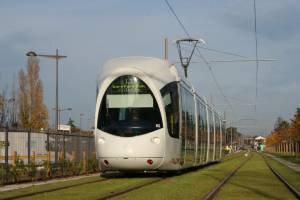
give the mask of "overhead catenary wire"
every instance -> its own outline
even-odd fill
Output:
[[[236,60],[208,60],[208,62],[213,63],[222,63],[233,62],[231,63],[237,62],[235,63],[242,62],[255,62],[258,60],[254,59],[238,59]],[[258,61],[270,62],[277,61],[276,59],[259,59]],[[189,63],[201,63],[204,61],[192,61]]]
[[[230,52],[219,50],[214,49],[206,47],[200,46],[198,46],[198,48],[203,49],[209,51],[215,52],[216,53],[228,55],[242,58],[248,59],[249,57],[241,55],[236,53]]]
[[[198,53],[198,55],[203,61],[208,68],[213,79],[220,93],[228,104],[231,110],[234,115],[234,111],[232,106],[230,102],[224,93],[212,69],[212,67],[211,65],[206,59],[201,52],[197,46],[196,50]],[[164,0],[171,12],[175,17],[177,21],[185,33],[190,39],[191,37],[189,33],[180,19],[168,1],[169,0]]]
[[[220,63],[225,62],[223,63],[230,62],[254,62],[259,61],[268,62],[279,61],[276,59],[251,59],[247,57],[249,59],[243,59],[221,60],[208,60],[208,62],[213,63]],[[190,52],[192,51],[186,48],[182,47],[180,48],[183,50],[189,52]],[[203,61],[199,61],[195,60],[197,61],[192,61],[189,63],[203,63]],[[199,48],[201,48],[200,46]]]
[[[230,108],[231,109],[233,114],[234,114],[234,110],[232,105],[231,103],[223,91],[223,90],[216,77],[213,70],[211,65],[206,59],[197,47],[196,51],[197,49],[198,54],[203,61],[206,65],[208,68],[215,83],[220,93],[228,104]]]
[[[170,10],[175,17],[178,22],[185,33],[190,39],[191,37],[189,33],[181,21],[172,7],[168,1],[169,0],[164,0]]]
[[[204,47],[197,47],[205,50],[206,50],[215,52],[228,55],[239,57],[244,58],[248,58],[248,57],[234,53],[223,51],[210,48]]]
[[[184,25],[178,16],[175,11],[172,7],[168,1],[169,0],[164,0],[167,5],[169,9],[175,17],[181,27],[185,33],[190,39],[191,37],[189,33]],[[223,51],[211,48],[203,47],[196,47],[199,48],[204,49],[210,51],[216,52],[221,54],[232,55],[230,56],[235,56],[243,58],[248,58],[248,57],[234,53],[230,52]]]

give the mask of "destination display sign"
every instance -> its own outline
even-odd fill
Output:
[[[150,92],[149,89],[142,81],[135,77],[131,76],[124,76],[115,80],[110,86],[108,90],[109,94],[147,94]]]
[[[144,85],[137,83],[121,84],[115,84],[115,83],[111,85],[111,92],[114,94],[119,94],[142,93],[147,93],[147,89]]]

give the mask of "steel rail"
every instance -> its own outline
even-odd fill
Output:
[[[265,156],[262,155],[263,158],[265,162],[268,167],[277,178],[284,184],[287,188],[296,198],[300,200],[300,193],[295,187],[288,183],[288,181],[278,172],[270,165],[265,157]]]
[[[148,186],[161,181],[167,179],[167,177],[163,177],[165,178],[162,178],[152,181],[137,185],[137,186],[130,187],[130,188],[114,192],[110,192],[112,193],[105,196],[97,198],[97,200],[105,200],[120,196],[124,194],[128,193],[141,188]]]
[[[210,200],[214,199],[215,196],[219,191],[226,183],[232,176],[234,176],[237,171],[247,162],[252,158],[252,153],[251,156],[250,156],[244,161],[236,168],[223,179],[222,180],[219,184],[208,193],[203,199],[206,200]]]
[[[61,187],[55,188],[50,189],[36,192],[32,192],[24,194],[14,196],[10,197],[8,197],[0,198],[2,200],[9,200],[18,199],[22,198],[29,197],[45,193],[58,191],[61,190],[70,188],[84,185],[93,183],[102,182],[110,180],[111,179],[99,179],[101,180],[90,181],[82,183],[75,184]]]

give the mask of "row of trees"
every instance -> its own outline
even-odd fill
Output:
[[[294,154],[300,152],[300,108],[297,108],[297,109],[294,115],[290,121],[290,122],[285,120],[280,117],[277,120],[275,124],[274,129],[267,137],[266,146],[276,152],[281,153],[290,153]]]
[[[7,126],[17,128],[24,128],[39,129],[48,127],[48,112],[47,108],[44,103],[43,98],[43,86],[39,76],[40,67],[39,66],[38,59],[35,57],[29,57],[26,72],[22,68],[19,72],[18,80],[19,86],[16,91],[14,83],[9,96],[8,93],[8,89],[3,90],[0,94],[0,127],[4,127]]]

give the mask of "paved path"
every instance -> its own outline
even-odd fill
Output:
[[[50,179],[52,180],[42,181],[26,183],[16,184],[8,185],[1,187],[0,188],[0,192],[8,191],[12,190],[25,188],[33,186],[42,185],[51,183],[62,182],[73,180],[76,180],[89,177],[99,176],[99,173],[94,173],[96,174],[85,175],[70,177],[66,178]]]
[[[293,163],[288,161],[281,158],[279,158],[271,154],[268,154],[266,153],[264,154],[270,157],[275,160],[276,160],[281,163],[285,165],[293,170],[297,172],[300,172],[300,164]]]

